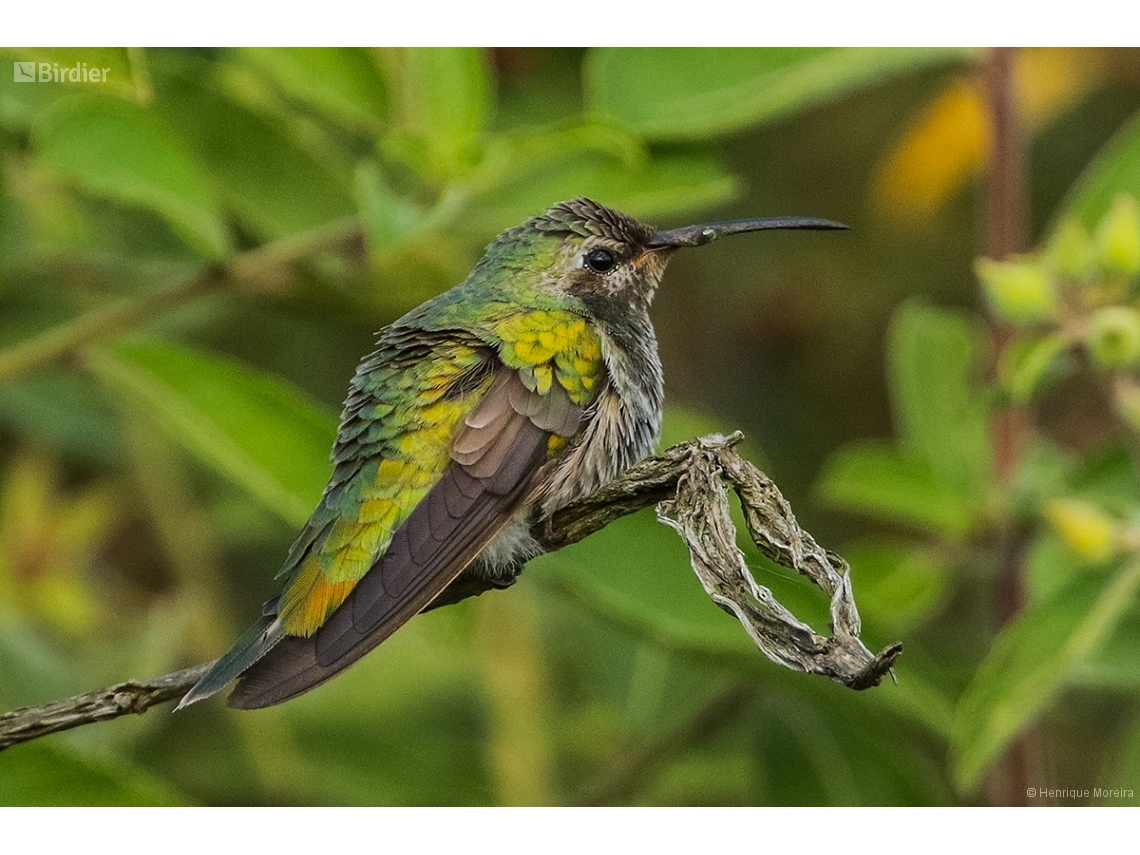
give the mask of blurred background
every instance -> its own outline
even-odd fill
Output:
[[[897,682],[860,693],[770,664],[702,591],[677,537],[643,511],[570,548],[532,561],[516,587],[422,615],[336,681],[276,709],[237,713],[217,698],[171,716],[168,707],[24,744],[0,753],[0,804],[755,805],[1132,804],[1140,787],[1140,488],[1133,457],[1140,416],[1140,315],[1134,307],[1140,254],[1140,50],[752,49],[0,49],[0,421],[0,712],[215,659],[259,613],[294,534],[320,496],[346,384],[380,327],[462,279],[494,235],[564,199],[584,194],[662,227],[752,215],[812,215],[844,221],[851,232],[753,234],[675,257],[653,308],[669,398],[662,447],[709,431],[746,433],[745,453],[776,481],[816,540],[848,558],[868,647],[903,641]],[[756,579],[819,631],[828,631],[824,596],[749,550]],[[1026,797],[1027,786],[1078,792]],[[233,257],[232,276],[210,276]]]

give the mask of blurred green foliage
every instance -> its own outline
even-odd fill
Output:
[[[1031,256],[974,262],[986,115],[973,83],[984,52],[904,49],[256,49],[0,50],[3,60],[109,68],[107,83],[19,83],[0,73],[0,709],[29,705],[217,657],[258,612],[292,537],[323,488],[340,399],[375,330],[463,277],[495,233],[579,193],[663,225],[749,214],[818,214],[852,223],[853,234],[759,236],[676,257],[654,310],[670,391],[663,444],[739,427],[817,539],[849,558],[869,646],[904,640],[898,683],[859,693],[772,666],[703,594],[681,543],[647,513],[624,519],[579,545],[534,561],[515,588],[420,616],[344,676],[282,707],[242,714],[215,702],[91,726],[0,752],[0,804],[945,804],[1008,801],[1003,758],[1020,733],[1039,787],[1140,786],[1140,485],[1133,460],[1140,423],[1140,112],[1138,51],[1025,51],[1022,101],[1030,137]],[[287,268],[261,267],[228,288],[195,290],[120,328],[105,320],[254,247],[297,248],[342,222],[359,222],[365,249],[311,251]],[[751,551],[757,578],[798,614],[825,629],[827,606],[809,586]],[[1003,624],[1003,573],[1013,554],[1025,605]],[[40,358],[77,329],[94,330],[71,359]],[[1018,447],[998,454],[998,425],[1015,413]]]

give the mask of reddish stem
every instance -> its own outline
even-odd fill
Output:
[[[1025,179],[1025,149],[1017,114],[1016,49],[994,48],[987,52],[984,74],[990,124],[989,172],[986,199],[986,255],[1003,261],[1025,249],[1027,240],[1027,191]],[[1000,561],[995,586],[995,618],[1003,626],[1016,617],[1027,600],[1022,570],[1027,540],[1010,520],[999,536]],[[995,474],[999,483],[1008,488],[1014,478],[1024,442],[1030,427],[1028,415],[1023,407],[1009,407],[999,411],[994,422],[993,443]],[[1027,789],[1037,767],[1037,752],[1030,746],[1037,741],[1031,732],[1016,738],[1006,753],[1004,773],[999,776],[1004,793],[997,798],[1006,804],[1028,805]],[[1012,329],[999,324],[995,329],[995,346],[1000,355],[1012,340]]]
[[[991,129],[989,157],[989,173],[986,200],[986,250],[990,257],[1003,260],[1025,249],[1027,226],[1027,195],[1024,177],[1024,147],[1017,116],[1016,49],[995,47],[988,52],[984,68],[986,91]]]

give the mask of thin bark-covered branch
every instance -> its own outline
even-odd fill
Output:
[[[813,537],[799,526],[788,503],[768,477],[733,450],[742,437],[738,432],[731,437],[709,436],[690,442],[688,463],[679,475],[674,498],[658,503],[658,520],[675,529],[689,547],[693,568],[712,601],[740,621],[755,643],[769,659],[791,669],[824,675],[857,691],[878,685],[902,650],[901,644],[892,644],[875,656],[859,640],[860,622],[851,586],[849,566],[841,557],[818,546]],[[829,597],[832,637],[821,636],[780,604],[768,589],[757,584],[736,541],[737,533],[731,519],[727,487],[731,486],[741,502],[749,535],[762,553],[775,562],[803,574]]]
[[[713,601],[740,621],[758,647],[770,660],[794,670],[820,674],[856,690],[878,685],[903,648],[897,643],[874,655],[859,640],[860,625],[846,561],[821,547],[797,523],[790,507],[771,480],[734,451],[743,436],[738,432],[729,437],[711,435],[674,446],[634,466],[609,486],[563,509],[535,527],[534,535],[549,552],[581,540],[621,517],[656,504],[659,520],[678,532],[690,550],[693,568]],[[0,750],[44,735],[131,713],[142,713],[154,705],[178,698],[192,687],[212,664],[208,663],[149,680],[131,681],[39,707],[19,709],[0,716]],[[729,486],[740,498],[749,535],[766,557],[806,576],[829,597],[832,637],[820,635],[777,602],[770,591],[756,583],[736,542],[737,533],[730,517]],[[477,580],[462,577],[435,602],[453,603],[491,588]]]
[[[72,356],[86,347],[144,326],[171,311],[231,285],[243,285],[256,288],[262,281],[279,273],[280,269],[327,251],[357,244],[363,239],[356,217],[348,217],[238,254],[227,260],[206,267],[182,282],[167,288],[128,298],[110,305],[98,307],[74,319],[16,344],[0,352],[0,382],[6,382],[32,369]]]
[[[207,663],[147,680],[134,680],[53,702],[44,706],[18,709],[0,716],[0,750],[50,734],[101,721],[109,720],[131,713],[141,714],[154,705],[179,698],[207,672],[212,663]]]

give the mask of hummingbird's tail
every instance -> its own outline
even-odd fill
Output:
[[[246,671],[282,640],[284,633],[279,621],[272,614],[264,617],[239,638],[230,651],[220,658],[192,689],[182,698],[175,711],[213,695]]]

